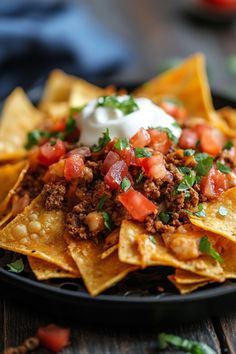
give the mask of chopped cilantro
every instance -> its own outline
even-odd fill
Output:
[[[228,166],[224,164],[219,161],[217,161],[217,167],[219,171],[225,174],[227,174],[231,172],[231,170]]]
[[[56,140],[51,140],[50,143],[51,147],[52,146],[56,145]]]
[[[33,130],[27,134],[27,141],[24,146],[27,149],[31,149],[33,146],[38,145],[39,141],[40,143],[41,138],[45,137],[49,137],[49,133],[47,132],[42,131],[38,130]]]
[[[153,235],[149,235],[149,239],[152,243],[156,245],[156,240],[154,236]]]
[[[183,174],[190,174],[192,170],[191,169],[191,168],[184,166],[180,167],[178,167],[178,170]]]
[[[103,214],[104,224],[107,229],[111,231],[113,227],[113,224],[110,217],[109,213],[105,212],[103,212]]]
[[[187,149],[185,150],[184,151],[184,156],[193,156],[195,154],[195,150],[191,149]]]
[[[127,138],[121,138],[123,139],[118,139],[115,144],[114,147],[118,150],[122,150],[131,148],[130,147],[129,142]]]
[[[107,127],[104,133],[103,131],[103,133],[102,137],[100,137],[98,141],[98,145],[93,145],[92,148],[91,148],[93,152],[97,152],[101,150],[104,146],[108,144],[111,140],[109,133],[109,129]]]
[[[228,140],[225,144],[223,148],[223,149],[230,150],[233,146],[233,142],[230,140]]]
[[[170,214],[167,212],[162,212],[164,211],[160,212],[158,216],[161,221],[165,224],[169,224],[168,223],[170,220]]]
[[[131,187],[131,183],[129,179],[130,178],[124,177],[122,181],[121,182],[121,187],[124,192],[129,191],[127,190]]]
[[[136,177],[135,183],[138,184],[140,183],[144,176],[144,173],[141,171],[140,171],[137,178]]]
[[[191,196],[189,191],[187,189],[185,192],[185,200],[189,200]]]
[[[177,190],[178,192],[182,192],[187,190],[191,188],[194,184],[196,180],[196,176],[193,170],[192,172],[191,170],[190,174],[185,174],[183,179],[179,185],[178,184]]]
[[[11,263],[7,264],[8,269],[9,267],[8,271],[15,273],[21,273],[24,269],[24,264],[22,258],[20,258],[15,261]]]
[[[149,149],[143,148],[138,147],[134,149],[135,155],[135,156],[139,158],[148,157],[152,156],[152,153],[148,150]]]
[[[195,159],[197,162],[197,166],[196,164],[195,170],[197,174],[197,175],[202,176],[206,175],[209,172],[213,165],[213,157],[212,157],[205,153],[198,153],[195,155]]]
[[[140,109],[132,96],[127,96],[127,98],[120,102],[116,96],[100,96],[98,100],[97,107],[109,107],[121,110],[124,114],[125,115],[127,115]]]
[[[107,199],[107,198],[106,194],[103,194],[98,203],[97,207],[97,211],[101,211],[102,210],[105,203]]]
[[[198,211],[193,214],[196,215],[198,217],[206,217],[206,213],[204,209],[203,210],[203,205],[201,202],[198,206]]]
[[[216,354],[216,352],[210,347],[204,343],[181,338],[181,337],[175,335],[163,333],[160,333],[158,337],[158,341],[159,347],[162,351],[168,348],[168,346],[172,346],[176,349],[182,350],[188,353],[189,354]]]
[[[200,252],[204,253],[209,255],[217,261],[221,263],[223,260],[219,253],[212,247],[211,243],[208,238],[208,236],[205,236],[200,239],[199,248]]]
[[[218,210],[218,213],[222,216],[226,216],[228,213],[228,209],[223,206],[220,206]]]
[[[72,133],[75,129],[77,124],[75,119],[71,116],[70,116],[66,123],[66,125],[65,129],[67,133]]]
[[[176,121],[174,121],[171,125],[174,127],[180,128],[180,126],[178,122]]]
[[[178,139],[177,138],[169,128],[165,127],[155,127],[151,129],[157,129],[155,130],[166,132],[169,139],[173,141],[176,145],[178,143]]]

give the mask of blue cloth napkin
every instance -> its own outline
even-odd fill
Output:
[[[15,86],[20,85],[27,89],[33,85],[39,78],[45,78],[49,71],[54,68],[60,68],[70,73],[88,78],[105,77],[116,73],[119,69],[133,60],[133,54],[127,44],[122,39],[111,33],[98,22],[90,13],[87,7],[78,1],[68,0],[42,0],[38,1],[26,0],[0,0],[0,98],[4,98]]]

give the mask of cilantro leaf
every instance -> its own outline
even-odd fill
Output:
[[[155,127],[151,129],[155,129],[159,131],[166,132],[169,139],[173,141],[176,145],[178,143],[178,139],[177,138],[169,128],[165,127]]]
[[[33,146],[38,145],[38,144],[43,137],[49,137],[49,133],[47,132],[42,131],[38,130],[33,130],[27,134],[27,141],[24,146],[27,149],[31,149]]]
[[[135,155],[136,157],[140,158],[144,157],[148,157],[152,156],[152,154],[148,149],[144,148],[143,148],[138,147],[134,149]]]
[[[198,206],[198,211],[193,214],[196,215],[198,217],[206,217],[206,213],[204,209],[203,210],[203,205],[201,202]]]
[[[122,150],[131,148],[130,147],[129,142],[127,138],[121,138],[123,139],[118,139],[115,144],[114,147],[118,150]]]
[[[191,168],[184,166],[180,166],[182,167],[178,167],[178,170],[183,174],[190,174],[191,172]]]
[[[71,116],[70,116],[68,120],[67,119],[65,129],[67,133],[72,133],[75,129],[77,124],[75,119]]]
[[[225,144],[223,148],[223,149],[230,150],[234,145],[232,141],[230,140],[228,140]]]
[[[221,263],[223,262],[223,260],[219,253],[212,247],[211,243],[208,238],[209,237],[205,236],[200,239],[199,248],[200,252],[204,253],[209,255],[217,261]]]
[[[127,96],[127,98],[122,101],[119,101],[117,97],[118,96],[100,96],[98,100],[97,107],[109,107],[121,110],[124,114],[125,115],[127,115],[136,111],[140,109],[132,96]]]
[[[161,211],[163,212],[160,212],[158,216],[159,218],[164,224],[168,224],[168,223],[170,220],[170,214],[167,212]]]
[[[180,126],[178,122],[176,121],[174,121],[171,125],[174,127],[180,128]]]
[[[195,154],[195,150],[191,149],[187,149],[185,150],[184,151],[184,156],[193,156]]]
[[[109,213],[105,212],[103,212],[103,214],[104,224],[107,229],[111,231],[113,227],[113,224],[110,217]]]
[[[110,129],[106,128],[105,133],[104,131],[102,137],[100,137],[98,141],[98,145],[93,145],[91,149],[92,149],[93,152],[97,152],[99,151],[111,141],[111,139],[109,134],[109,130]]]
[[[8,270],[10,272],[17,273],[21,273],[24,269],[24,264],[22,258],[20,258],[15,261],[11,263],[7,264]]]
[[[101,211],[102,210],[105,203],[107,199],[107,195],[105,194],[103,194],[98,203],[97,207],[97,211]]]
[[[179,349],[184,351],[188,353],[189,354],[216,354],[216,352],[210,347],[204,343],[199,342],[181,338],[181,337],[174,335],[165,333],[161,333],[158,337],[158,341],[159,347],[162,351],[163,350],[168,348],[168,346],[172,346],[176,349]]]
[[[213,157],[212,157],[205,153],[198,153],[195,155],[195,159],[197,162],[197,166],[196,164],[195,170],[197,174],[197,175],[202,176],[206,175],[209,172],[213,165]]]
[[[223,206],[220,206],[218,210],[218,213],[222,216],[226,216],[228,213],[228,209]]]
[[[56,140],[51,140],[50,143],[51,147],[52,146],[56,145]]]
[[[157,243],[155,237],[152,235],[150,235],[148,236],[150,241],[154,244],[156,245]]]
[[[131,183],[129,179],[130,178],[124,177],[122,181],[121,182],[121,187],[124,192],[129,191],[127,190],[131,187]]]
[[[193,186],[196,181],[196,176],[193,170],[192,172],[191,170],[190,174],[188,174],[184,175],[184,177],[180,184],[178,185],[177,190],[179,192],[185,191],[189,189]]]
[[[141,171],[140,171],[138,176],[135,181],[136,184],[139,184],[143,178],[144,177],[144,173]]]
[[[227,174],[231,172],[231,170],[228,166],[224,164],[219,161],[217,161],[217,167],[219,171],[225,174]]]

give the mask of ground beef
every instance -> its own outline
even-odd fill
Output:
[[[39,195],[43,187],[44,181],[43,183],[42,176],[43,176],[45,172],[45,168],[42,167],[37,169],[37,171],[28,171],[24,177],[24,178],[19,187],[17,188],[16,193],[20,198],[24,196],[27,193],[29,196],[31,201],[33,199],[38,195]]]
[[[63,180],[62,182],[58,182],[50,183],[45,184],[43,189],[42,192],[42,197],[44,201],[45,205],[46,210],[52,210],[54,209],[59,210],[63,208],[63,204],[66,192],[66,188],[65,183]]]

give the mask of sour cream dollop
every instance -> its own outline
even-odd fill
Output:
[[[107,128],[109,129],[109,134],[112,139],[116,137],[121,138],[126,138],[130,139],[140,128],[158,127],[169,128],[174,135],[179,138],[181,134],[181,128],[175,125],[175,119],[165,113],[165,111],[156,105],[152,103],[152,101],[146,98],[136,98],[135,101],[139,109],[125,116],[121,109],[119,109],[110,107],[98,106],[98,99],[94,99],[87,104],[82,111],[79,118],[78,124],[81,133],[80,138],[80,143],[89,146],[91,146],[98,143],[98,139]],[[129,97],[125,95],[123,96],[116,96],[120,103]]]

